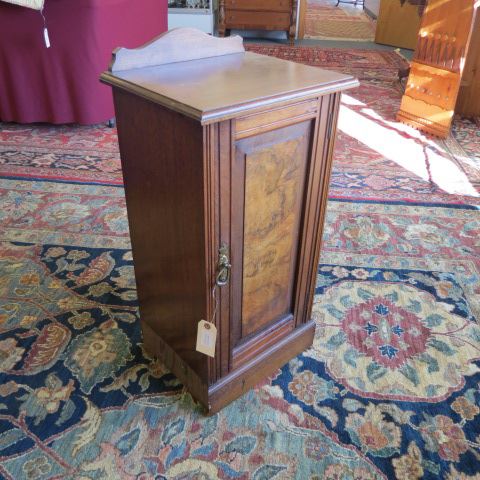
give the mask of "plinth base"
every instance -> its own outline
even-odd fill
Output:
[[[312,346],[315,330],[315,323],[311,321],[296,329],[277,343],[241,367],[226,376],[211,386],[204,384],[195,373],[155,332],[146,322],[142,322],[144,345],[148,353],[162,361],[177,377],[180,381],[186,385],[193,397],[204,406],[208,414],[214,414],[231,402],[245,393],[265,378],[271,375],[290,360]]]

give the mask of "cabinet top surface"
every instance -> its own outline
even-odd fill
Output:
[[[101,78],[104,82],[134,93],[207,124],[236,117],[250,112],[276,105],[339,91],[357,86],[358,82],[354,77],[322,69],[249,52],[245,52],[151,67],[108,73],[104,73]]]

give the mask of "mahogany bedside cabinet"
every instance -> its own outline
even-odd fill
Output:
[[[244,51],[241,37],[214,38],[193,29],[176,29],[135,50],[116,49],[110,70],[101,77],[113,90],[143,335],[146,349],[163,361],[210,413],[216,412],[313,344],[314,327],[311,315],[341,91],[358,85],[354,77]]]

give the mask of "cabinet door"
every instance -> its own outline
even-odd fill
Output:
[[[235,168],[239,174],[243,176],[244,192],[243,231],[242,293],[241,298],[242,314],[238,336],[242,339],[254,334],[272,323],[293,315],[293,295],[295,275],[297,267],[299,231],[304,202],[305,176],[310,155],[312,131],[310,120],[302,123],[237,141],[235,145]]]
[[[229,218],[221,227],[223,240],[229,244],[232,264],[229,291],[228,319],[229,341],[229,370],[236,369],[265,351],[296,328],[310,320],[310,296],[316,273],[327,186],[324,181],[330,169],[329,140],[331,121],[335,113],[336,101],[333,96],[288,107],[287,113],[296,115],[296,124],[280,111],[260,114],[257,118],[240,119],[232,123],[230,171],[220,175],[220,209],[229,209]]]

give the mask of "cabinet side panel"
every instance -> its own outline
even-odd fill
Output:
[[[195,351],[198,321],[206,316],[204,195],[203,152],[203,130],[198,122],[124,91],[114,89],[114,95],[133,255],[140,307],[141,319],[201,378],[202,382],[207,383],[207,357]]]

